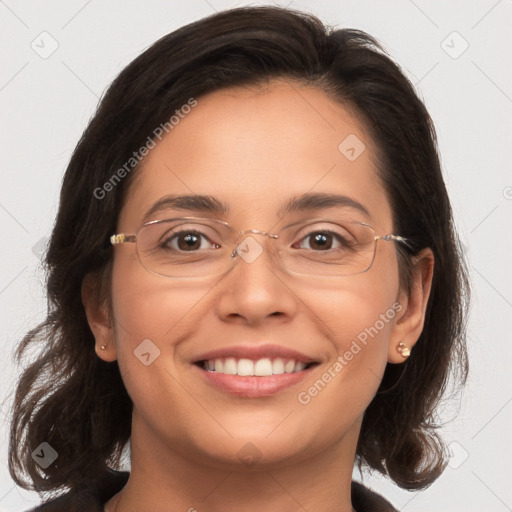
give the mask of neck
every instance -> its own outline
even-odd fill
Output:
[[[296,456],[288,462],[259,463],[249,466],[242,463],[235,457],[233,461],[216,464],[215,460],[171,450],[142,423],[134,421],[132,426],[131,449],[131,473],[126,486],[105,506],[105,512],[133,512],[141,510],[150,510],[157,512],[172,510],[188,512],[250,512],[263,509],[267,512],[296,512],[301,509],[310,512],[352,512],[350,492],[355,451],[360,426],[359,422],[335,447],[330,446],[311,457],[300,459]]]

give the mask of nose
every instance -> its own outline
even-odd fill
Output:
[[[217,315],[224,321],[244,323],[248,325],[255,325],[270,321],[275,322],[287,322],[296,314],[298,298],[283,274],[279,269],[269,246],[274,241],[252,235],[244,238],[237,248],[236,261],[233,267],[222,280],[217,291],[219,300],[215,301]]]

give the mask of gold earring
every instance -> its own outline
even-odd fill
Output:
[[[101,347],[101,350],[106,350],[106,345],[101,345],[100,349]]]
[[[404,342],[399,342],[396,348],[397,350],[405,360],[407,358],[410,356],[410,349],[406,346]]]

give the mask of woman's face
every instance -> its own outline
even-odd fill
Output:
[[[387,362],[401,360],[394,347],[404,339],[403,317],[407,309],[407,296],[400,291],[395,243],[379,240],[374,264],[367,272],[345,277],[301,276],[287,273],[275,263],[270,247],[276,241],[253,233],[250,249],[256,258],[239,258],[224,277],[197,279],[175,279],[152,274],[140,264],[134,243],[114,247],[112,286],[112,339],[102,358],[118,360],[123,379],[134,404],[132,437],[159,450],[167,449],[203,463],[225,467],[258,461],[258,465],[290,464],[325,451],[354,450],[363,414],[376,392]],[[190,216],[222,219],[239,230],[258,229],[275,233],[288,222],[312,218],[349,218],[372,225],[378,235],[393,233],[391,208],[373,162],[372,144],[354,114],[316,89],[280,81],[262,89],[228,89],[199,98],[196,105],[149,154],[127,194],[116,229],[122,233],[135,233],[145,221]],[[167,206],[145,219],[145,214],[166,195],[211,196],[229,209],[218,213]],[[289,201],[307,194],[337,194],[353,202],[316,208],[296,209],[283,217],[282,210]],[[275,376],[251,376],[225,375],[219,364],[217,373],[209,373],[199,361],[231,358],[226,371],[251,372],[250,361],[267,360],[256,364],[264,374],[272,366]],[[288,360],[315,362],[303,371]],[[279,374],[287,363],[295,372]]]

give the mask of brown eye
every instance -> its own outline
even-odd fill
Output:
[[[194,233],[186,233],[188,234],[177,236],[177,243],[179,250],[191,250],[200,248],[201,244],[201,236]]]
[[[187,252],[196,252],[199,250],[203,250],[215,248],[219,248],[219,245],[211,241],[207,236],[202,233],[194,231],[183,231],[181,232],[175,233],[167,238],[162,242],[162,247],[166,249]]]
[[[332,248],[333,242],[333,237],[332,235],[320,232],[310,234],[306,238],[308,239],[310,248],[314,250],[327,250]]]
[[[318,252],[344,249],[350,247],[348,241],[339,234],[328,231],[314,231],[303,237],[300,241],[295,243],[292,247],[298,249],[304,249]]]

